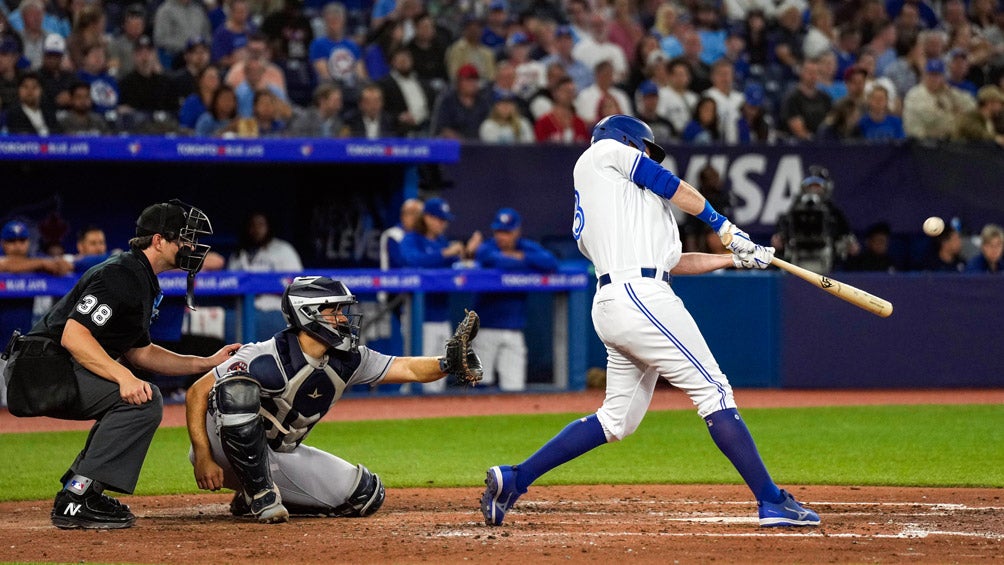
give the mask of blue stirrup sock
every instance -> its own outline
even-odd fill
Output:
[[[758,501],[780,502],[782,497],[779,489],[771,478],[759,454],[750,432],[735,408],[714,412],[705,418],[712,439],[725,456],[729,459],[740,474]]]
[[[519,492],[525,492],[528,486],[545,473],[601,445],[608,442],[598,417],[594,414],[571,422],[560,432],[522,463],[517,466],[516,481],[516,486]]]

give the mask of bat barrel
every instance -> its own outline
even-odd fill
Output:
[[[848,285],[775,257],[772,260],[771,264],[780,269],[790,273],[839,298],[883,318],[889,317],[893,311],[893,306],[891,302],[873,295],[855,287]],[[733,236],[730,232],[721,236],[722,243],[727,247],[731,243]]]

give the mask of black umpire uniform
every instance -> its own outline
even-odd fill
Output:
[[[52,513],[53,524],[62,528],[122,528],[131,526],[136,519],[127,506],[101,493],[106,488],[132,494],[152,439],[162,417],[163,401],[157,385],[149,384],[150,395],[130,404],[122,395],[119,383],[97,374],[83,365],[98,351],[74,348],[80,360],[63,347],[64,331],[70,319],[81,325],[112,360],[120,361],[129,351],[151,345],[150,328],[162,296],[156,270],[146,252],[153,235],[160,234],[159,245],[179,245],[173,260],[159,270],[177,266],[189,271],[191,278],[200,267],[209,246],[196,245],[197,234],[213,233],[202,211],[174,201],[148,207],[137,221],[137,239],[130,242],[131,250],[110,258],[88,270],[75,285],[25,336],[14,335],[8,348],[9,360],[3,375],[8,383],[8,407],[15,416],[46,416],[75,420],[95,420],[83,449],[60,480],[65,487],[57,494]]]

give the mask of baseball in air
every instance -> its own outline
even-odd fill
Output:
[[[933,237],[937,237],[943,232],[945,225],[944,221],[941,217],[933,216],[926,219],[923,224],[923,230],[926,235]]]

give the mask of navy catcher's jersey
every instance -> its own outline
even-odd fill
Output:
[[[244,345],[232,358],[214,369],[214,376],[218,380],[234,372],[248,372],[261,386],[261,410],[269,445],[275,452],[292,452],[342,395],[348,386],[377,383],[385,376],[394,358],[361,346],[355,352],[347,353],[333,350],[322,359],[308,359],[301,351],[295,330],[286,329],[267,341]]]
[[[143,347],[151,343],[150,324],[161,295],[158,280],[145,254],[140,251],[129,251],[112,257],[88,270],[75,285],[70,292],[57,302],[31,330],[30,335],[43,335],[60,342],[67,319],[72,319],[86,327],[111,358],[116,359],[129,349]]]

